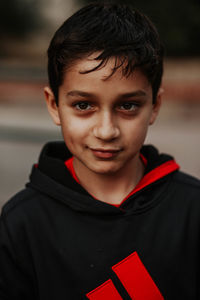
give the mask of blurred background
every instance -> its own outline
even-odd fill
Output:
[[[37,162],[40,150],[44,143],[50,140],[57,140],[61,139],[60,129],[53,125],[46,110],[43,94],[43,87],[47,84],[46,63],[47,65],[46,52],[50,40],[55,31],[62,22],[79,8],[92,1],[64,0],[8,0],[0,2],[0,113],[0,207],[15,193],[21,189],[27,181],[33,163]],[[141,0],[123,1],[123,3],[129,3],[148,15],[153,21],[158,29],[166,49],[165,69],[163,81],[164,94],[163,105],[160,115],[155,125],[151,126],[146,143],[155,144],[161,152],[172,154],[180,165],[182,170],[200,178],[200,47],[200,2],[196,0],[155,0],[149,1]]]

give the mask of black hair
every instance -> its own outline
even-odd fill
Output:
[[[98,66],[94,69],[85,71],[84,73],[92,72],[105,65],[109,58],[115,57],[115,65],[109,77],[113,75],[118,68],[122,67],[122,74],[128,77],[136,68],[140,68],[152,86],[152,90],[153,102],[155,102],[157,93],[161,83],[163,68],[163,47],[156,29],[148,17],[136,10],[131,8],[127,5],[99,3],[92,3],[82,8],[65,21],[61,27],[56,32],[51,41],[48,51],[48,68],[49,84],[54,94],[58,106],[58,90],[63,81],[63,78],[66,71],[72,64],[76,60],[97,52],[101,53],[94,59],[99,60]]]

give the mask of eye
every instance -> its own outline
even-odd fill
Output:
[[[73,105],[77,110],[83,111],[88,110],[89,110],[93,107],[87,102],[82,102],[84,101],[76,103]]]
[[[140,106],[136,103],[130,102],[127,102],[123,103],[119,105],[119,109],[125,111],[132,111],[130,112],[137,110],[137,108]]]

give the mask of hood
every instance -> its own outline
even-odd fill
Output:
[[[165,192],[165,190],[170,183],[173,173],[177,171],[179,167],[178,165],[171,156],[164,154],[159,154],[157,149],[150,145],[143,146],[141,150],[141,156],[146,165],[145,174],[134,190],[124,199],[120,205],[114,206],[93,198],[72,176],[65,164],[65,163],[72,155],[67,148],[64,142],[50,142],[45,145],[40,155],[38,164],[34,164],[30,177],[30,181],[27,185],[27,187],[34,189],[56,201],[60,201],[71,208],[77,211],[86,212],[96,214],[110,214],[137,213],[150,208],[157,203],[160,198],[158,195]]]

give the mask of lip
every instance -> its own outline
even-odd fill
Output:
[[[118,149],[113,149],[97,148],[91,148],[92,153],[98,158],[108,159],[109,158],[113,158],[118,155],[118,153],[122,150]]]

